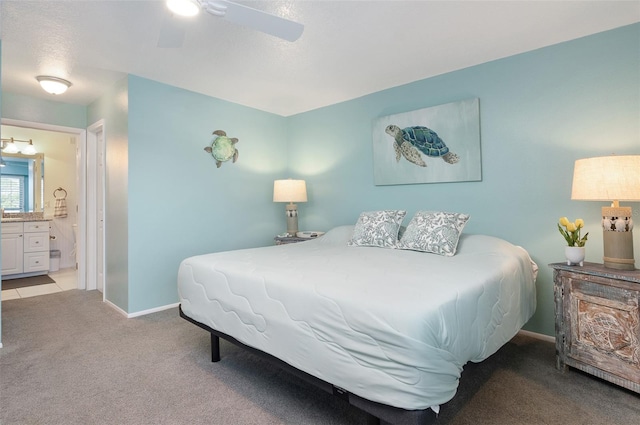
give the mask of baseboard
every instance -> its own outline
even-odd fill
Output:
[[[137,312],[127,314],[128,319],[129,318],[133,318],[150,314],[178,307],[181,303],[176,303],[168,305],[167,305],[154,308]]]
[[[162,311],[169,309],[176,308],[180,305],[180,303],[176,303],[145,310],[132,313],[128,313],[113,303],[108,300],[103,301],[127,318],[133,318],[142,316]]]
[[[128,314],[122,309],[115,304],[110,301],[105,299],[104,302],[112,308],[119,312],[121,314],[126,317],[128,317]]]
[[[547,335],[529,331],[524,330],[520,330],[518,333],[523,335],[526,336],[545,341],[555,343],[555,337]]]

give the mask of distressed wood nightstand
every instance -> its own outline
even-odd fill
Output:
[[[274,238],[276,245],[280,245],[294,243],[303,242],[311,240],[310,238],[303,238],[292,236],[291,237],[287,236],[277,236]]]
[[[626,271],[605,268],[602,264],[584,263],[584,267],[568,266],[564,263],[549,264],[554,271],[555,326],[556,348],[556,367],[563,372],[570,366],[578,369],[636,392],[640,394],[640,270]]]

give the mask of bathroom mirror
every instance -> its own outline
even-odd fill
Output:
[[[2,208],[7,212],[42,212],[44,200],[44,154],[31,155],[2,153],[1,156],[3,165],[0,169],[0,181],[2,189],[1,193],[2,199]]]

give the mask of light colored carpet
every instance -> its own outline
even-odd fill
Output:
[[[221,340],[222,362],[210,363],[209,334],[179,317],[177,308],[134,319],[127,319],[102,302],[100,293],[73,290],[44,296],[2,302],[3,347],[0,351],[0,421],[2,425],[31,424],[191,424],[366,424],[369,417],[361,411],[252,355]],[[554,370],[554,344],[519,336],[485,362],[465,367],[458,396],[444,407],[437,424],[511,425],[526,424],[637,424],[640,417],[640,400],[637,395],[576,371],[562,374]]]

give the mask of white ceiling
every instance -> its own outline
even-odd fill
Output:
[[[171,49],[157,47],[161,24],[168,13],[163,0],[111,1],[92,0],[3,1],[2,6],[2,91],[69,103],[87,105],[99,97],[105,90],[128,73],[284,116],[292,115],[358,97],[388,88],[640,21],[640,1],[362,1],[290,0],[237,2],[301,22],[306,26],[302,38],[292,43],[202,13],[189,23],[183,47]],[[52,75],[70,80],[74,84],[68,92],[54,98],[41,90],[34,77],[41,74]]]

